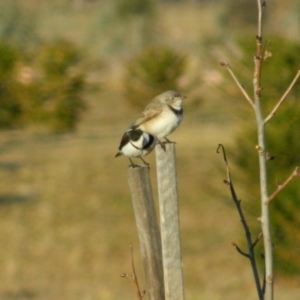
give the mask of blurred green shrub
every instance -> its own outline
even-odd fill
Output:
[[[19,56],[17,50],[12,47],[6,43],[0,42],[0,128],[14,127],[19,126],[21,122],[22,108],[20,101],[21,96],[18,92],[18,85],[15,79],[17,65],[19,60]]]
[[[81,57],[80,53],[74,45],[67,41],[63,40],[58,40],[50,44],[46,44],[40,48],[38,60],[41,67],[43,71],[48,78],[54,77],[58,77],[67,75],[68,70],[76,65],[80,61]]]
[[[276,159],[268,161],[268,176],[269,194],[273,193],[277,189],[276,181],[283,183],[296,166],[300,166],[300,86],[299,81],[289,95],[287,100],[280,108],[275,117],[267,124],[266,133],[267,152]],[[271,223],[273,233],[275,269],[279,272],[287,274],[299,274],[300,270],[300,196],[299,179],[295,179],[270,205],[271,211]],[[262,95],[262,104],[265,117],[269,113],[289,85],[297,70],[299,63],[300,44],[288,41],[281,38],[272,38],[266,47],[268,59],[263,62],[262,84],[263,88]],[[254,147],[257,143],[256,128],[252,119],[254,115],[244,114],[245,122],[243,128],[236,137],[236,141],[230,155],[241,172],[244,189],[248,191],[247,198],[253,200],[242,202],[252,216],[255,221],[260,213],[259,170],[257,152]],[[242,82],[248,90],[252,88],[250,79],[253,68],[251,58],[254,52],[253,46],[244,39],[239,43],[243,56],[249,60],[242,59],[243,70],[249,69],[249,73],[243,72],[249,79],[242,78]],[[256,221],[256,233],[261,229]],[[261,248],[258,253],[262,252]]]
[[[174,90],[179,90],[179,80],[185,73],[187,65],[187,59],[185,55],[179,54],[171,49],[166,47],[157,48],[155,47],[145,49],[135,57],[130,60],[126,67],[126,73],[124,77],[124,93],[125,99],[134,107],[139,108],[144,108],[147,103],[155,96],[167,90],[173,89]]]
[[[122,18],[126,18],[139,15],[151,15],[154,11],[156,3],[152,0],[142,0],[144,1],[136,0],[118,0],[116,3],[116,12],[118,16]]]
[[[33,53],[31,53],[32,58],[29,62],[22,59],[16,48],[0,43],[0,126],[3,128],[11,128],[17,126],[24,126],[34,123],[48,127],[51,131],[60,132],[74,130],[85,107],[83,93],[86,87],[86,80],[85,82],[86,71],[81,63],[81,55],[76,47],[72,44],[64,40],[60,40],[52,43],[43,45]],[[25,56],[29,56],[28,53],[21,53]]]
[[[43,46],[40,51],[37,60],[39,71],[41,75],[38,85],[40,86],[38,96],[41,104],[36,111],[32,110],[31,118],[43,122],[47,122],[52,129],[56,132],[71,130],[75,129],[81,114],[85,107],[84,100],[82,94],[85,87],[85,71],[79,65],[81,60],[81,56],[77,48],[69,42],[62,40],[58,40],[52,44]],[[41,84],[43,82],[46,84]]]

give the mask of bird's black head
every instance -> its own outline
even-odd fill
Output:
[[[130,140],[134,141],[138,141],[143,133],[143,131],[139,129],[135,129],[128,131],[128,134],[130,138]]]

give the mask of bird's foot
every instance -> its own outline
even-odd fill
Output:
[[[140,165],[134,164],[132,160],[129,158],[131,164],[127,167],[137,168],[141,166]]]
[[[161,142],[160,140],[157,140],[157,142],[161,147],[164,151],[165,153],[166,149],[165,142]]]

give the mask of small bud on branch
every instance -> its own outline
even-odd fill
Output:
[[[224,184],[229,185],[230,185],[230,182],[228,180],[224,179],[223,182]]]

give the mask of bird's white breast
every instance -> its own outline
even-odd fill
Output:
[[[129,142],[127,144],[123,146],[122,151],[123,154],[128,157],[140,157],[142,154],[142,150],[135,147]]]
[[[139,126],[140,129],[153,135],[159,138],[162,138],[167,136],[175,130],[178,126],[182,120],[182,115],[178,116],[168,108],[163,110],[163,112],[156,117],[147,122],[146,122]]]

